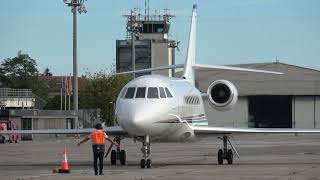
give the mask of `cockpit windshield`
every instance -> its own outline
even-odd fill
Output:
[[[120,95],[120,98],[124,98],[127,88],[125,87],[122,91]]]
[[[166,93],[168,98],[172,98],[173,97],[171,93],[168,88],[165,88]]]
[[[161,98],[166,98],[165,92],[163,87],[159,87],[160,97]]]
[[[159,98],[158,92],[158,88],[156,87],[149,87],[148,90],[147,98]]]
[[[130,99],[137,98],[145,98],[152,99],[167,98],[171,98],[173,97],[171,93],[168,88],[164,87],[129,87],[123,89],[120,95],[120,98]]]
[[[145,98],[146,91],[146,87],[138,87],[137,90],[136,96],[134,97],[139,98]]]
[[[136,88],[132,87],[129,87],[127,90],[125,97],[127,99],[132,99],[134,97],[135,91]]]

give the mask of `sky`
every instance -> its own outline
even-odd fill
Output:
[[[281,62],[320,70],[320,0],[173,0],[150,0],[150,11],[168,9],[177,16],[172,19],[172,23],[169,37],[180,42],[180,51],[176,53],[176,63],[184,63],[188,34],[191,18],[192,5],[196,3],[198,7],[197,48],[196,59],[197,63],[223,65],[249,63],[275,62],[277,58]],[[69,75],[72,71],[72,16],[70,8],[60,0],[1,0],[0,5],[0,60],[16,56],[19,50],[30,55],[36,62],[41,73],[47,67],[56,75]],[[126,32],[126,19],[121,15],[128,14],[132,8],[140,8],[143,13],[144,0],[86,0],[85,5],[88,12],[78,16],[78,51],[79,73],[83,74],[87,72],[93,73],[110,67],[115,64],[116,40],[125,38]]]

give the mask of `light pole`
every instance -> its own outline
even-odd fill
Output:
[[[135,52],[135,44],[136,38],[140,36],[138,28],[139,29],[141,26],[141,24],[139,24],[136,22],[135,21],[132,25],[131,30],[130,28],[131,34],[131,36],[132,40],[131,38],[132,42],[131,40],[132,50],[131,48],[132,54],[131,53],[132,57],[132,71],[135,71],[136,66],[135,61],[136,63],[135,55],[136,57]],[[133,73],[133,79],[135,79],[136,75],[137,74]]]
[[[82,13],[86,13],[87,11],[84,5],[84,2],[87,0],[64,0],[62,1],[70,7],[71,7],[71,11],[73,14],[73,110],[76,111],[78,110],[78,78],[77,80],[78,75],[77,56],[77,10],[80,14]]]

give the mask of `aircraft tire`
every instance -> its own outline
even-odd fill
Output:
[[[146,164],[146,160],[145,159],[141,159],[140,164],[140,166],[142,169],[145,168]]]
[[[221,149],[219,149],[217,157],[218,157],[218,163],[219,165],[223,164],[223,150]]]
[[[226,155],[227,159],[228,164],[232,164],[233,162],[233,153],[231,149],[229,149],[227,153],[227,157]]]
[[[151,159],[147,159],[146,164],[146,165],[147,168],[151,168],[152,164],[152,163]]]
[[[121,150],[120,155],[120,163],[121,165],[125,165],[126,163],[126,154],[125,150]]]
[[[116,165],[116,155],[117,157],[116,152],[117,151],[113,150],[112,149],[110,158],[111,162],[111,165]]]

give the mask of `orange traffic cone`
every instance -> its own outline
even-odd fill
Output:
[[[67,157],[67,152],[66,148],[64,148],[63,155],[63,159],[61,165],[60,163],[60,167],[58,171],[60,173],[70,173],[69,164],[68,166]]]

